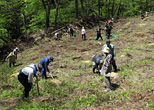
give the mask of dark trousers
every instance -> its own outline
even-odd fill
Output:
[[[84,34],[82,34],[82,39],[85,40],[86,40],[86,35]]]
[[[10,61],[9,63],[9,67],[11,68],[12,63],[13,65],[14,66],[15,66],[15,62],[11,63]]]
[[[111,82],[110,77],[105,77],[105,85],[107,89],[111,89]]]
[[[100,71],[102,67],[102,65],[96,64],[97,65],[93,65],[92,68],[93,73],[95,73],[95,69],[97,69],[100,73]]]
[[[117,66],[115,61],[112,57],[112,63],[114,70],[114,72],[117,72]]]
[[[106,35],[108,40],[110,38],[111,30],[109,29],[110,30],[106,30]]]
[[[102,41],[103,39],[100,32],[99,33],[98,31],[97,36],[96,40],[98,40],[100,37]]]
[[[74,32],[73,31],[70,32],[71,34],[72,37]]]
[[[30,89],[31,91],[31,86],[29,82],[28,84],[28,76],[23,74],[24,73],[20,73],[18,76],[18,79],[19,81],[24,87],[23,97],[26,97],[26,99],[29,95]]]

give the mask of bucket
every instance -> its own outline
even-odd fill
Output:
[[[111,37],[114,38],[118,36],[115,34]]]
[[[97,40],[97,36],[93,39],[96,40]]]
[[[73,35],[75,38],[76,36],[76,32],[74,30]]]

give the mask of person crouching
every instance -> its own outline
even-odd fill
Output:
[[[31,89],[33,86],[33,76],[36,77],[37,77],[37,73],[35,72],[39,71],[40,72],[42,68],[42,65],[36,64],[37,65],[33,64],[31,64],[27,66],[20,70],[18,77],[19,82],[24,86],[24,90],[23,94],[22,99],[27,98],[29,97],[29,93]]]
[[[100,73],[100,71],[102,67],[103,61],[102,60],[102,56],[100,55],[96,55],[92,57],[92,60],[93,64],[92,69],[93,73],[95,73],[95,69],[97,69]]]

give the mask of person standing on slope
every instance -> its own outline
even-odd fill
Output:
[[[107,47],[106,46],[103,50],[103,52],[105,55],[105,57],[103,65],[101,71],[101,75],[104,75],[105,77],[105,84],[106,88],[105,92],[111,91],[111,82],[110,78],[112,70],[112,55],[110,53],[110,49]]]
[[[105,47],[108,47],[110,50],[110,52],[112,56],[112,63],[114,70],[114,72],[117,72],[117,66],[115,60],[116,58],[115,49],[113,45],[114,44],[111,44],[110,40],[107,40],[105,45],[103,45],[102,50],[103,55],[106,56],[106,55],[103,51]]]
[[[83,26],[81,32],[82,36],[82,40],[86,40],[86,32],[84,27]]]

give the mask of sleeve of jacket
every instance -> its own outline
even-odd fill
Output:
[[[114,58],[116,56],[115,51],[114,45],[113,47],[113,52]]]
[[[48,57],[45,62],[45,69],[48,71],[46,72],[50,72],[48,68],[48,59],[49,61]]]
[[[103,51],[106,46],[106,43],[102,48],[102,54],[106,57],[105,53]]]
[[[32,83],[33,81],[33,76],[34,72],[33,74],[33,68],[30,73],[28,75],[28,83]]]
[[[104,70],[108,70],[109,67],[111,63],[112,55],[111,54],[106,57],[106,61],[104,65]]]

